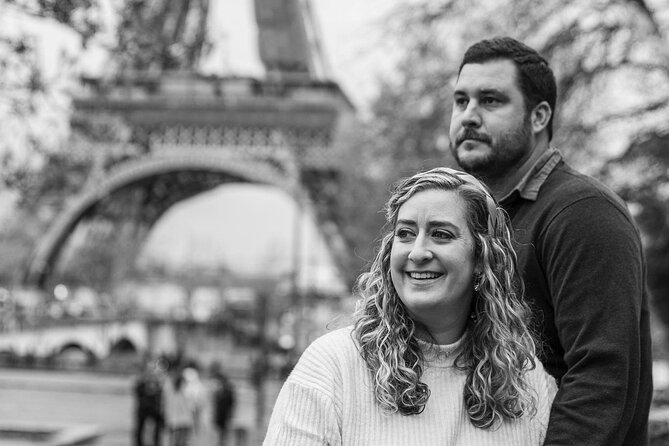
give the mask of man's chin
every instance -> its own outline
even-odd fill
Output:
[[[480,172],[484,172],[488,170],[490,166],[490,158],[479,150],[473,150],[466,148],[459,147],[455,154],[455,158],[458,165],[466,171],[475,173]]]

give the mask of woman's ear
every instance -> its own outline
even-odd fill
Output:
[[[533,133],[537,134],[547,128],[549,122],[552,115],[552,111],[550,105],[546,101],[542,101],[534,107],[531,113],[531,122]]]

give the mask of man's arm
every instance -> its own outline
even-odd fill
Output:
[[[641,348],[640,317],[645,278],[643,256],[639,238],[632,224],[621,211],[603,198],[588,198],[572,204],[550,223],[546,233],[542,235],[537,247],[545,268],[546,277],[552,297],[558,334],[565,353],[567,368],[552,408],[545,445],[583,445],[614,446],[622,444],[634,415],[639,389]]]

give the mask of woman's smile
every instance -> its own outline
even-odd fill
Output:
[[[419,321],[428,327],[446,324],[462,325],[470,312],[473,293],[473,279],[475,266],[474,255],[474,241],[468,226],[464,202],[454,191],[434,189],[418,192],[399,207],[390,259],[390,268],[393,284],[401,300],[412,315]],[[450,320],[456,318],[457,322]]]
[[[426,271],[412,272],[411,271],[406,273],[411,279],[422,281],[437,279],[445,275],[443,273],[437,272]]]

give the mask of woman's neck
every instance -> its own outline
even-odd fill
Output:
[[[466,326],[458,327],[435,328],[419,327],[416,331],[416,336],[423,341],[433,344],[442,345],[448,345],[457,342],[462,336]]]

